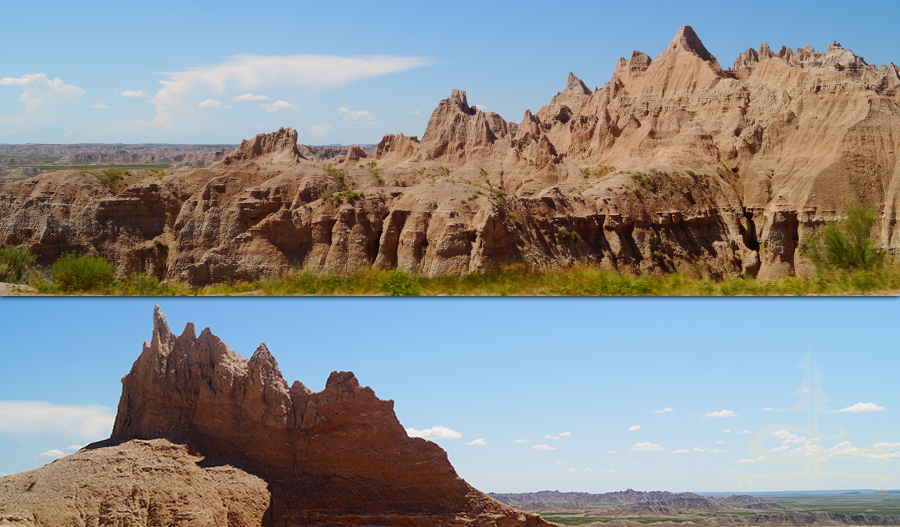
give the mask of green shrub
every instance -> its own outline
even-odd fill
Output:
[[[32,265],[37,258],[26,246],[4,246],[0,248],[0,282],[17,283],[22,284],[27,283],[33,272]]]
[[[377,278],[378,286],[382,293],[389,296],[417,296],[421,295],[419,281],[417,277],[409,274],[400,269],[395,269],[382,274]]]
[[[328,174],[341,190],[347,190],[346,173],[343,169],[339,169],[330,167],[323,167],[323,170]]]
[[[73,252],[63,254],[51,267],[50,273],[56,289],[62,292],[74,292],[104,289],[111,285],[114,279],[113,275],[114,265],[101,257],[79,256]]]
[[[846,206],[847,220],[827,222],[825,228],[805,241],[801,247],[801,253],[814,262],[819,272],[835,270],[871,270],[881,266],[884,257],[876,248],[870,232],[875,222],[875,215],[873,209],[857,203],[851,203]]]

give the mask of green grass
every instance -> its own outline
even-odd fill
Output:
[[[80,171],[92,171],[112,169],[125,170],[165,170],[172,165],[164,164],[145,165],[143,164],[113,164],[111,165],[44,165],[34,166],[34,168],[47,171],[77,170]]]
[[[836,494],[824,496],[766,497],[770,501],[805,510],[847,514],[877,514],[881,515],[900,514],[900,495],[896,494],[868,493],[864,494]]]
[[[213,284],[195,288],[183,283],[165,282],[147,276],[130,276],[88,289],[67,289],[51,282],[36,285],[41,292],[63,294],[89,291],[93,294],[161,296],[179,295],[342,296],[438,296],[510,296],[514,295],[547,296],[770,296],[838,295],[895,292],[900,291],[900,267],[888,267],[873,271],[846,271],[807,279],[787,278],[775,281],[735,278],[719,281],[692,277],[683,273],[659,277],[633,276],[587,267],[570,269],[535,271],[519,265],[494,272],[476,273],[459,276],[425,277],[399,270],[385,271],[365,269],[341,275],[295,271],[257,281]]]

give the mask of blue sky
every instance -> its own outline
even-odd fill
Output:
[[[299,380],[314,390],[321,390],[331,370],[351,370],[382,399],[393,399],[399,420],[413,434],[430,431],[463,478],[484,491],[519,492],[548,489],[601,492],[625,489],[691,491],[781,490],[896,487],[900,473],[900,397],[896,299],[416,299],[2,299],[0,305],[0,473],[13,473],[37,467],[83,444],[108,437],[124,376],[152,333],[152,306],[159,302],[176,334],[190,321],[210,329],[239,353],[248,357],[263,340],[274,354],[288,383]],[[807,430],[808,411],[784,411],[803,399],[803,386],[832,399],[818,412],[818,431]],[[811,474],[788,478],[767,474],[803,471],[808,438],[818,437],[822,470],[843,475]],[[814,360],[824,379],[804,384],[803,362],[811,341]],[[766,452],[751,452],[752,439],[760,439]],[[874,474],[893,477],[880,483]],[[771,463],[780,455],[788,464]]]
[[[145,2],[95,1],[88,3],[54,1],[9,3],[3,7],[5,23],[0,42],[6,52],[0,66],[0,143],[153,142],[218,144],[235,142],[288,125],[299,131],[301,143],[316,144],[377,143],[386,132],[421,136],[433,108],[455,88],[467,90],[470,102],[519,123],[526,108],[535,111],[563,87],[571,70],[592,88],[608,81],[618,58],[638,48],[655,58],[683,24],[691,25],[723,66],[730,65],[738,53],[767,41],[776,50],[783,44],[796,48],[809,44],[823,51],[835,39],[876,65],[900,60],[900,40],[895,38],[900,9],[898,2],[861,0],[848,9],[846,2],[824,1],[812,5],[794,2],[648,1],[633,2],[581,1],[412,2],[286,2],[274,0],[258,6],[248,2],[196,0]]]

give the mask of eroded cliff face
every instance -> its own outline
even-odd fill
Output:
[[[0,521],[19,521],[24,525],[58,525],[76,515],[119,525],[170,525],[164,518],[195,521],[191,525],[266,526],[317,525],[375,525],[520,527],[550,527],[536,515],[521,513],[475,490],[456,474],[442,448],[424,439],[408,437],[393,411],[393,401],[379,400],[369,387],[361,387],[352,372],[333,372],[322,392],[313,392],[298,381],[289,386],[264,343],[248,360],[235,352],[206,328],[198,336],[190,322],[180,336],[172,333],[158,305],[154,312],[154,335],[123,380],[123,390],[111,438],[38,470],[3,479],[0,488]],[[41,483],[41,498],[35,500],[27,483],[31,478]]]
[[[296,143],[296,133],[289,129],[255,137],[215,166],[133,186],[113,197],[87,175],[53,174],[0,186],[0,242],[29,244],[49,262],[64,249],[99,253],[118,262],[118,273],[141,272],[198,284],[233,279],[256,279],[295,267],[339,273],[365,267],[400,268],[429,275],[481,271],[517,261],[548,268],[590,263],[630,272],[667,273],[686,269],[714,276],[745,275],[771,278],[812,272],[811,264],[799,255],[800,243],[827,220],[842,218],[845,204],[856,201],[872,207],[881,215],[873,233],[883,250],[900,252],[895,226],[900,196],[900,69],[893,64],[876,68],[835,42],[824,54],[809,47],[773,52],[767,44],[743,53],[728,70],[724,70],[687,25],[655,59],[639,50],[620,60],[610,82],[593,92],[571,73],[563,90],[537,112],[526,111],[519,125],[469,105],[464,91],[456,90],[435,109],[422,138],[388,134],[371,157],[357,147],[340,156],[320,156]]]

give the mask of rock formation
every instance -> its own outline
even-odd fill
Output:
[[[445,525],[550,527],[537,516],[521,513],[482,494],[458,477],[441,447],[424,439],[408,437],[393,411],[393,401],[380,400],[350,372],[333,372],[322,392],[314,393],[297,380],[289,387],[265,344],[261,344],[249,360],[239,355],[206,328],[197,336],[190,322],[180,336],[172,333],[159,307],[155,307],[153,337],[122,381],[123,389],[111,438],[38,470],[0,479],[0,524],[20,520],[20,525],[168,525],[177,524],[233,526],[348,525]]]
[[[639,50],[620,60],[610,81],[592,92],[572,73],[562,91],[537,112],[526,111],[519,125],[469,105],[465,91],[455,90],[435,108],[422,138],[389,134],[364,158],[357,149],[316,150],[298,145],[290,130],[259,136],[213,166],[140,183],[113,197],[88,177],[72,173],[40,175],[28,181],[0,183],[0,243],[26,243],[49,264],[63,249],[99,254],[117,262],[119,274],[142,273],[198,284],[234,279],[255,279],[294,267],[336,274],[366,267],[399,268],[429,275],[483,271],[516,261],[547,269],[585,263],[623,271],[657,274],[686,270],[716,277],[743,275],[767,279],[812,273],[811,263],[800,255],[800,243],[828,220],[843,218],[845,204],[856,201],[874,208],[879,218],[873,232],[879,248],[900,253],[900,238],[894,229],[900,200],[900,69],[893,64],[877,68],[836,42],[823,53],[810,47],[773,51],[767,43],[743,53],[725,71],[688,25],[654,59]]]

